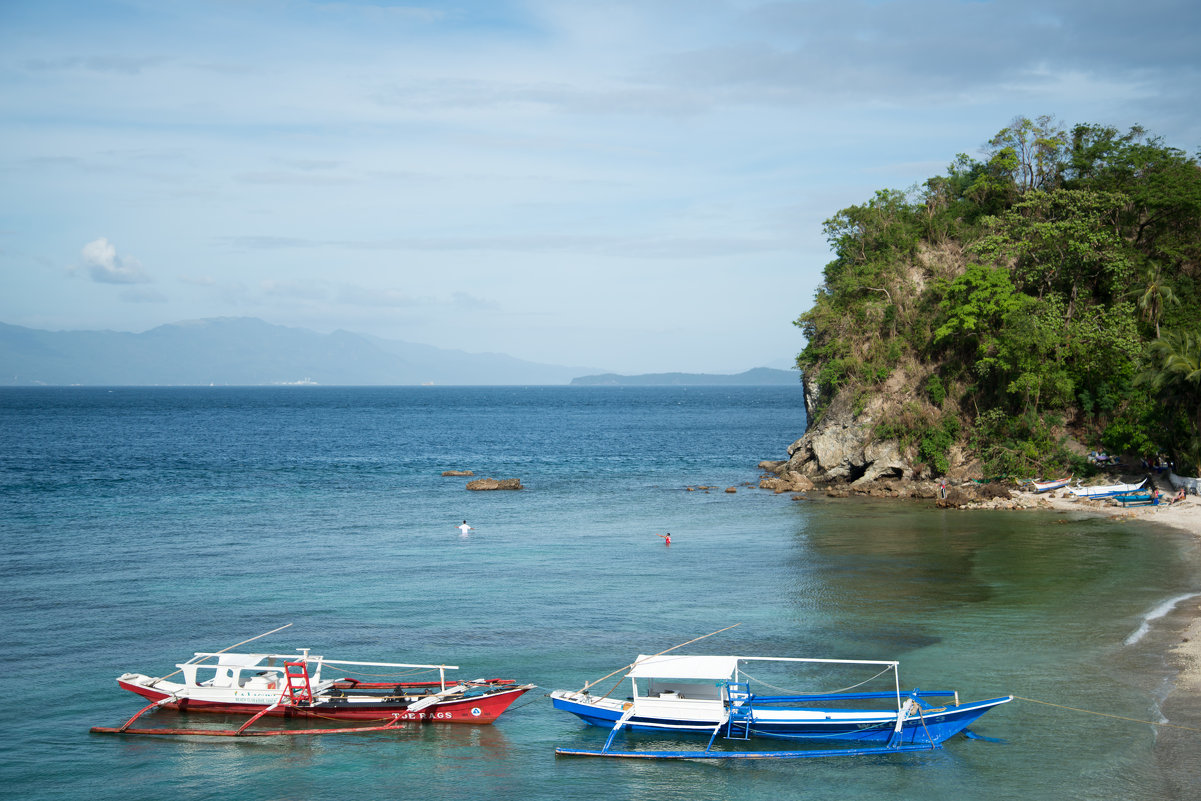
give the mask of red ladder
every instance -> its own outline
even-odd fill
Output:
[[[290,704],[295,705],[300,702],[312,704],[313,698],[308,670],[305,662],[285,662],[285,682],[284,691],[281,697],[281,702],[284,696],[288,696]]]

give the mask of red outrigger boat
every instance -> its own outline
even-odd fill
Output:
[[[152,702],[120,727],[93,727],[95,733],[215,735],[219,736],[338,733],[392,729],[404,722],[430,722],[490,724],[518,698],[537,685],[519,685],[512,679],[479,679],[447,684],[446,670],[458,670],[457,666],[333,660],[310,655],[308,648],[297,654],[198,652],[170,676],[157,678],[126,672],[116,680],[120,686]],[[156,708],[223,714],[245,714],[253,717],[237,730],[180,729],[134,729],[130,726],[141,714]],[[270,731],[247,731],[248,727],[264,715],[372,722],[383,725],[330,729],[293,729]],[[330,668],[339,672],[350,667],[372,670],[366,682],[352,677],[323,678]],[[385,674],[395,680],[380,681],[380,668],[403,669],[404,673]],[[438,672],[438,680],[416,680],[419,675]],[[182,672],[182,682],[169,681],[169,677]]]

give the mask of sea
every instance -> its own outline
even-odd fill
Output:
[[[806,425],[799,387],[0,388],[0,671],[5,687],[0,779],[9,798],[133,801],[140,799],[549,799],[839,799],[1181,799],[1201,797],[1201,731],[1163,759],[1161,705],[1176,679],[1165,653],[1181,637],[1177,609],[1201,591],[1192,539],[1150,524],[1046,511],[952,511],[925,502],[778,494],[757,488],[760,460],[781,458]],[[759,761],[602,760],[555,755],[555,747],[600,748],[607,733],[552,708],[547,692],[580,688],[633,661],[707,635],[677,652],[899,661],[902,687],[958,691],[962,701],[1018,695],[939,750],[878,756]],[[242,739],[102,735],[89,727],[120,725],[143,705],[114,682],[125,671],[164,676],[197,651],[218,650],[290,623],[290,627],[239,649],[286,653],[305,647],[330,659],[451,664],[461,679],[500,675],[536,685],[493,725],[409,724],[394,732]],[[138,721],[154,727],[229,727],[245,720],[159,710]],[[451,470],[522,481],[521,491],[472,492]],[[841,676],[777,676],[778,687],[810,691],[840,689]],[[633,734],[628,748],[704,746]]]

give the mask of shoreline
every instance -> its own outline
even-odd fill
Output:
[[[1164,661],[1176,674],[1170,689],[1158,706],[1164,725],[1155,727],[1155,757],[1163,769],[1165,798],[1186,798],[1195,792],[1199,768],[1196,757],[1197,730],[1201,728],[1201,586],[1195,593],[1184,597],[1160,617],[1168,619],[1169,633],[1178,639],[1164,650]],[[1192,536],[1193,550],[1185,557],[1195,563],[1201,562],[1201,499],[1191,495],[1174,504],[1147,507],[1115,508],[1102,501],[1083,501],[1058,490],[1044,495],[1025,492],[1015,493],[1024,499],[1046,501],[1037,505],[1059,512],[1079,513],[1118,521],[1137,520],[1168,527]]]
[[[1197,740],[1201,727],[1201,584],[1190,592],[1176,599],[1164,599],[1163,611],[1154,610],[1145,621],[1169,639],[1160,649],[1165,668],[1173,674],[1168,689],[1157,705],[1161,725],[1154,726],[1154,758],[1161,767],[1163,798],[1192,798],[1201,779],[1201,762],[1197,758]],[[1191,546],[1183,545],[1182,560],[1201,572],[1201,497],[1189,495],[1177,503],[1125,508],[1112,505],[1106,500],[1082,500],[1062,489],[1040,494],[1011,488],[1007,498],[990,499],[986,496],[939,499],[938,484],[928,481],[900,487],[886,481],[857,491],[797,482],[795,474],[784,477],[764,477],[758,486],[780,493],[792,491],[794,499],[804,497],[806,490],[822,490],[827,497],[844,498],[854,494],[880,498],[906,498],[934,503],[942,508],[963,510],[1037,510],[1109,519],[1115,522],[1139,521],[1168,528],[1188,536]],[[774,471],[766,461],[759,466],[779,475],[784,463]]]

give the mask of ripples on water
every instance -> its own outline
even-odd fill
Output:
[[[1165,779],[1198,774],[1197,764],[1156,765],[1151,726],[1016,702],[990,713],[974,728],[1005,743],[957,740],[938,752],[857,759],[741,764],[617,762],[554,758],[554,745],[599,746],[605,735],[551,709],[541,692],[591,681],[635,658],[741,621],[737,627],[689,651],[901,660],[902,683],[980,698],[1008,693],[1145,720],[1153,719],[1166,677],[1161,638],[1138,634],[1165,622],[1156,612],[1197,593],[1198,577],[1179,557],[1180,540],[1153,529],[1038,513],[956,513],[913,504],[816,498],[798,502],[746,487],[762,458],[779,458],[804,425],[799,388],[60,389],[0,391],[0,601],[5,635],[0,667],[24,683],[18,704],[9,703],[0,775],[16,798],[236,798],[757,799],[793,798],[1083,799],[1188,797]],[[277,651],[306,646],[333,658],[451,662],[474,675],[508,675],[543,687],[490,728],[415,726],[389,735],[217,741],[92,736],[88,726],[118,724],[140,706],[112,682],[126,669],[164,674],[196,650],[218,649],[288,621],[294,627],[257,645]],[[445,469],[523,479],[524,493],[468,493]],[[453,527],[465,517],[477,529],[465,538]],[[160,722],[196,720],[162,712]],[[656,535],[672,532],[670,549]]]

